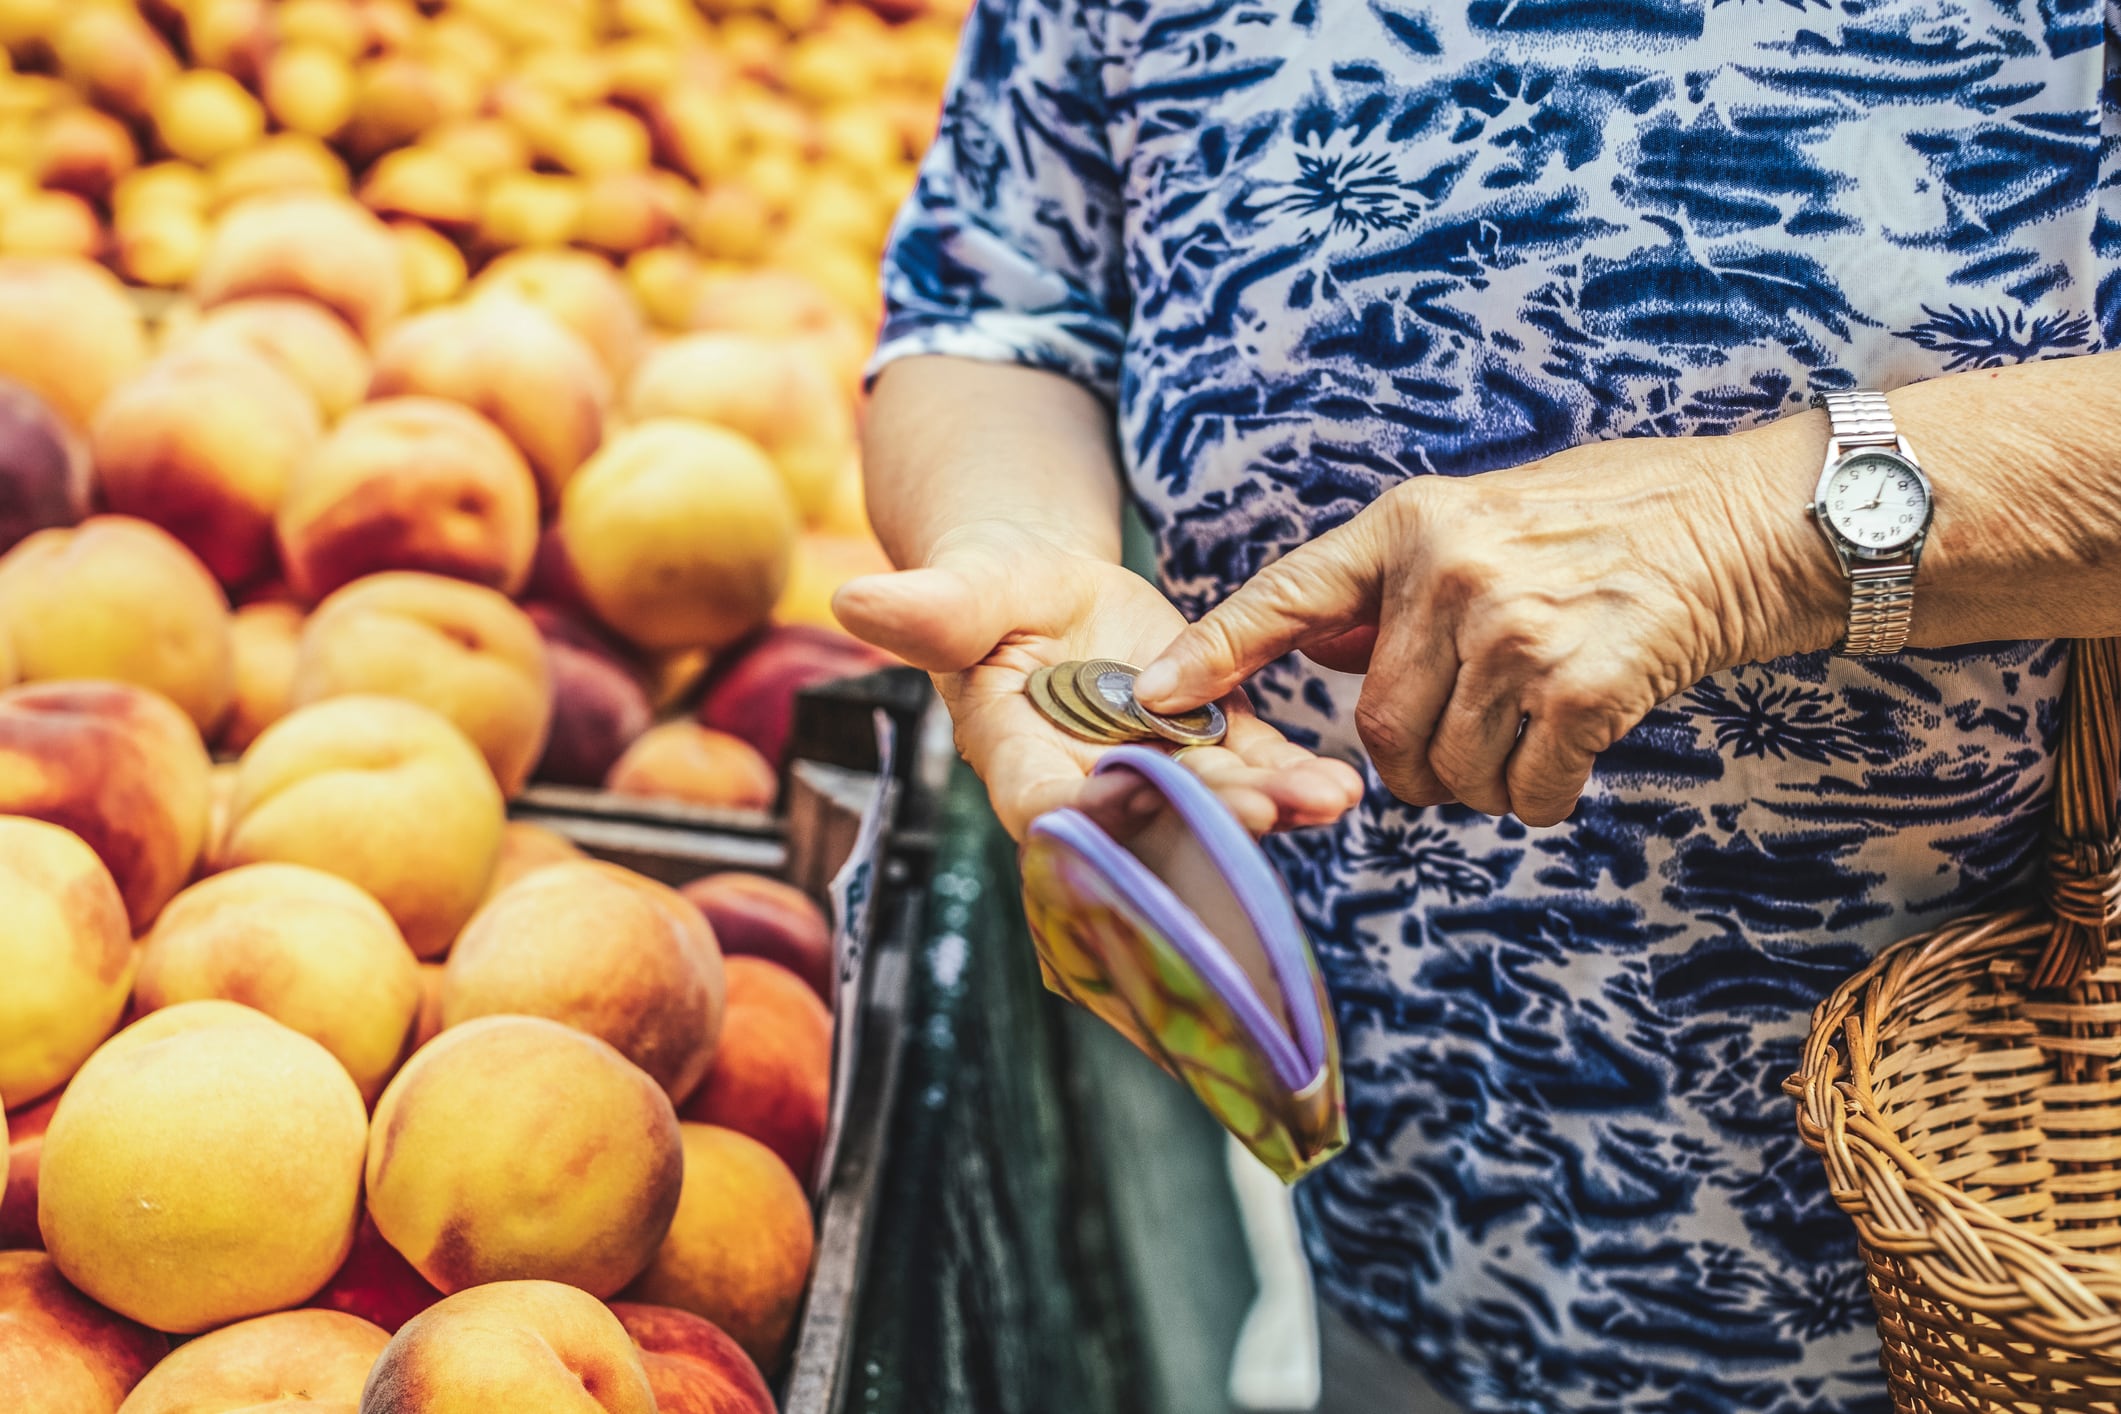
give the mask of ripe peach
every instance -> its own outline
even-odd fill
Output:
[[[147,117],[160,94],[177,77],[178,63],[162,39],[131,6],[73,5],[51,39],[61,76],[81,95],[100,108],[134,119]]]
[[[180,10],[186,44],[194,69],[216,69],[247,85],[255,85],[262,77],[266,57],[273,45],[274,35],[267,0],[188,0],[182,5],[170,7]]]
[[[203,257],[210,230],[202,215],[173,205],[130,213],[114,221],[117,265],[129,280],[144,286],[173,289],[188,284]]]
[[[504,805],[490,770],[470,740],[446,720],[423,706],[393,698],[348,695],[300,708],[262,733],[241,761],[230,827],[216,862],[221,869],[262,860],[306,864],[346,878],[383,903],[417,956],[431,957],[444,951],[483,896],[500,851]]]
[[[10,377],[43,397],[73,428],[84,432],[105,395],[144,363],[148,346],[139,314],[122,285],[109,272],[85,260],[58,257],[0,256],[0,376]]]
[[[815,1241],[806,1193],[785,1164],[764,1145],[731,1130],[689,1122],[682,1125],[684,1183],[675,1218],[653,1261],[626,1293],[629,1300],[675,1307],[707,1318],[735,1339],[764,1372],[779,1368],[807,1280]]]
[[[446,237],[419,222],[396,222],[390,229],[399,246],[406,278],[410,309],[425,309],[454,297],[466,284],[468,269],[463,252]]]
[[[683,886],[680,893],[703,912],[726,958],[751,957],[774,963],[801,978],[820,999],[830,999],[835,965],[830,925],[821,908],[800,890],[770,877],[736,870],[702,877]]]
[[[524,606],[543,636],[553,675],[553,727],[533,778],[561,784],[597,787],[628,744],[651,726],[654,714],[636,669],[619,646],[563,608],[542,602]]]
[[[597,617],[638,646],[652,650],[727,646],[764,620],[785,582],[797,520],[795,506],[771,460],[751,441],[730,431],[675,419],[656,419],[630,428],[606,444],[576,475],[561,503],[559,521],[576,578]]]
[[[115,1414],[127,1395],[169,1349],[168,1337],[98,1306],[68,1283],[48,1256],[40,1252],[0,1252],[0,1399],[8,1409],[40,1414]]]
[[[542,1414],[657,1414],[656,1399],[633,1342],[611,1312],[591,1295],[551,1280],[503,1280],[456,1293],[410,1319],[391,1340],[370,1375],[359,1414],[483,1414],[503,1410],[535,1410]]]
[[[213,164],[209,179],[212,206],[218,213],[251,199],[305,194],[342,198],[349,188],[349,177],[344,161],[320,140],[304,133],[278,133],[255,145],[230,154]]]
[[[0,1131],[4,1131],[8,1147],[8,1162],[4,1189],[0,1189],[0,1250],[42,1250],[43,1242],[37,1223],[37,1192],[43,1140],[63,1088],[22,1109],[0,1115]]]
[[[701,193],[687,219],[688,232],[703,254],[723,260],[750,261],[764,257],[773,242],[776,211],[755,191],[738,179],[715,185]],[[688,326],[692,317],[689,305],[678,327]],[[696,305],[703,288],[696,286],[691,294]]]
[[[808,625],[776,626],[746,642],[715,665],[696,714],[701,724],[732,734],[751,745],[777,768],[784,762],[796,695],[808,687],[846,677],[858,676],[892,664],[892,658],[842,632]]]
[[[40,1225],[54,1261],[69,1280],[103,1304],[163,1331],[193,1333],[300,1302],[320,1287],[349,1251],[358,1201],[367,1118],[359,1093],[337,1060],[318,1043],[246,1007],[225,1001],[193,1001],[152,1013],[101,1046],[71,1081],[46,1134],[40,1178]]]
[[[0,972],[11,980],[0,1000],[0,1100],[12,1108],[26,1105],[65,1083],[117,1023],[133,973],[132,947],[123,900],[102,861],[75,833],[38,819],[0,815],[0,895],[7,899],[8,926],[0,932]]]
[[[418,219],[446,231],[469,231],[478,217],[479,199],[476,176],[448,153],[416,145],[390,151],[370,167],[359,188],[360,201],[382,216]]]
[[[523,1275],[565,1281],[601,1297],[612,1294],[641,1271],[664,1237],[677,1205],[683,1167],[675,1113],[663,1089],[602,1040],[541,1017],[485,1016],[447,1029],[408,1060],[377,1105],[367,1166],[368,1206],[382,1234],[444,1293]]]
[[[714,808],[761,810],[770,808],[779,790],[773,767],[749,745],[728,734],[707,729],[694,722],[681,720],[653,726],[628,746],[606,776],[604,788],[617,794],[668,799]]]
[[[627,1302],[613,1302],[610,1306],[636,1344],[656,1398],[658,1414],[775,1414],[776,1407],[762,1374],[740,1345],[713,1323],[691,1313],[672,1308]]]
[[[889,572],[895,567],[873,535],[830,534],[812,531],[798,538],[789,581],[774,609],[773,620],[778,625],[802,625],[833,632],[842,631],[832,604],[840,588],[858,577]]]
[[[850,396],[857,394],[872,340],[820,285],[787,269],[766,268],[715,274],[703,281],[689,320],[693,328],[804,338],[838,373]]]
[[[432,574],[395,572],[367,576],[338,589],[319,605],[304,628],[292,697],[297,706],[352,693],[373,693],[420,702],[452,722],[481,750],[505,796],[519,795],[545,746],[554,706],[551,673],[543,643],[533,623],[505,596],[492,589]]]
[[[574,238],[580,222],[583,197],[582,183],[577,178],[538,172],[505,172],[492,179],[484,193],[476,240],[483,247],[496,250],[524,247],[560,245]]]
[[[173,161],[163,161],[133,170],[118,180],[109,196],[113,216],[121,220],[129,213],[168,207],[179,209],[195,214],[203,214],[209,206],[210,188],[206,174],[194,165]]]
[[[282,45],[310,44],[348,60],[360,57],[369,47],[369,35],[363,17],[352,0],[284,0],[274,8],[275,33]]]
[[[336,420],[364,399],[371,373],[368,353],[345,322],[321,305],[306,299],[287,296],[261,296],[231,301],[209,310],[172,345],[173,350],[201,345],[244,348],[272,362],[309,392],[326,421]]]
[[[371,396],[419,394],[460,402],[491,418],[522,450],[537,475],[545,504],[556,504],[565,485],[602,438],[610,381],[590,348],[562,324],[535,306],[513,299],[491,298],[418,315],[397,327],[378,347]]]
[[[102,859],[125,902],[131,931],[142,931],[190,876],[207,828],[209,759],[194,727],[166,698],[124,683],[69,681],[20,686],[0,694],[0,813],[34,817],[73,831]]]
[[[186,341],[186,346],[157,360],[107,398],[91,427],[91,447],[106,503],[112,511],[160,526],[196,555],[224,586],[243,586],[265,575],[273,567],[273,516],[298,465],[321,435],[317,407],[306,391],[277,364],[243,344]]]
[[[484,1015],[513,1014],[547,1017],[606,1040],[680,1102],[696,1087],[714,1056],[721,1023],[723,981],[720,955],[701,915],[668,887],[607,862],[585,861],[547,864],[500,891],[468,924],[450,953],[443,986],[444,1028]]]
[[[311,191],[248,198],[231,207],[216,229],[192,288],[201,305],[211,306],[249,295],[300,294],[324,304],[371,341],[403,312],[407,299],[401,258],[386,225],[353,200]]]
[[[344,1066],[367,1102],[373,1102],[396,1066],[417,1013],[421,993],[417,965],[395,923],[379,903],[342,878],[300,865],[264,863],[240,867],[196,883],[167,905],[145,941],[135,986],[135,1003],[142,1014],[187,1001],[220,998],[250,1006],[321,1044]]]
[[[49,116],[38,130],[31,172],[37,186],[64,191],[89,201],[107,203],[116,184],[135,168],[138,159],[129,130],[119,120],[87,106],[65,108]]]
[[[748,437],[772,457],[803,516],[814,520],[823,512],[839,473],[855,446],[853,421],[838,385],[807,347],[795,341],[735,333],[699,333],[672,341],[645,358],[626,386],[625,409],[630,418],[685,417],[729,428]]]
[[[262,106],[234,77],[210,68],[183,72],[163,88],[153,103],[152,118],[163,148],[180,160],[204,164],[255,144],[263,136],[265,116]]]
[[[126,1402],[127,1414],[198,1414],[202,1410],[292,1410],[309,1403],[320,1414],[355,1411],[370,1369],[389,1342],[389,1333],[363,1318],[330,1310],[290,1310],[259,1316],[218,1329],[182,1345],[140,1382]]]
[[[470,75],[399,52],[387,53],[361,63],[356,73],[354,112],[340,139],[356,157],[365,160],[416,140],[423,132],[446,121],[466,117],[476,110],[480,97]]]
[[[312,602],[357,578],[384,570],[416,570],[451,576],[513,593],[527,578],[537,539],[537,488],[530,469],[508,439],[486,419],[459,404],[436,398],[402,396],[365,404],[345,416],[297,471],[276,518],[282,562],[295,592]]]
[[[444,961],[424,960],[419,963],[422,994],[419,1012],[406,1049],[408,1057],[432,1040],[443,1030],[442,996],[446,965]]]
[[[38,191],[0,206],[0,251],[11,256],[55,257],[95,257],[102,248],[102,230],[92,206],[68,192]]]
[[[538,307],[578,336],[595,354],[612,378],[622,378],[638,359],[646,339],[642,318],[622,281],[605,260],[585,252],[566,250],[526,250],[505,254],[488,265],[471,287],[471,297],[511,296]]]
[[[678,200],[656,174],[640,172],[611,172],[587,179],[575,239],[580,244],[619,259],[669,240],[678,229],[684,207],[690,204],[690,188],[683,193],[685,200]]]
[[[298,605],[270,600],[237,608],[230,622],[235,672],[234,704],[215,742],[222,751],[238,753],[246,749],[264,729],[290,712],[299,638],[305,617]]]
[[[263,83],[264,104],[280,128],[328,140],[340,132],[352,117],[356,98],[354,73],[346,57],[312,43],[290,43],[276,49],[267,65]]]
[[[584,860],[588,857],[571,841],[551,828],[527,821],[512,820],[507,823],[501,856],[487,901],[527,875],[550,865]]]
[[[336,1274],[308,1302],[312,1308],[343,1312],[374,1324],[386,1332],[394,1333],[409,1320],[443,1298],[382,1236],[364,1207],[359,1220],[350,1253]]]
[[[0,558],[0,629],[12,639],[19,675],[25,681],[96,678],[135,683],[161,692],[185,711],[204,732],[217,726],[233,699],[233,666],[227,603],[219,585],[193,554],[161,528],[131,517],[102,514],[73,527],[38,531]]]
[[[672,245],[643,250],[626,261],[625,278],[634,302],[656,327],[666,330],[685,329],[703,277],[702,261],[688,249]]]
[[[461,120],[432,129],[421,137],[419,146],[451,155],[480,180],[490,179],[504,172],[528,170],[533,159],[530,149],[518,130],[500,118],[485,117]]]
[[[754,956],[727,959],[727,1012],[722,1041],[706,1079],[681,1107],[681,1119],[732,1129],[766,1144],[805,1185],[813,1180],[827,1121],[832,1070],[832,1017],[809,983],[784,967]]]
[[[646,106],[658,159],[703,185],[710,186],[727,177],[737,164],[740,140],[720,94],[703,85],[679,84]]]
[[[94,482],[85,441],[63,422],[48,402],[23,385],[0,377],[0,553],[36,531],[75,524],[90,513]]]

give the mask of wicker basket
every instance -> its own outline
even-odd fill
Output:
[[[2111,639],[2076,644],[2055,794],[2049,866],[2042,899],[2015,910],[1968,917],[1892,946],[1816,1009],[1800,1072],[1789,1080],[1803,1140],[1822,1156],[1835,1200],[1858,1228],[1894,1402],[1900,1411],[2094,1411],[2121,1414],[2121,966],[2107,960],[2109,931],[2121,909],[2115,826],[2116,771],[2121,767],[2121,666]]]

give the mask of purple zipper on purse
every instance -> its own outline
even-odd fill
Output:
[[[1258,937],[1284,996],[1294,1035],[1282,1028],[1241,967],[1168,885],[1085,814],[1069,807],[1051,811],[1032,823],[1031,831],[1067,844],[1112,879],[1194,967],[1260,1047],[1280,1079],[1294,1091],[1308,1086],[1326,1065],[1325,1043],[1312,975],[1303,952],[1305,936],[1277,872],[1238,821],[1202,781],[1160,751],[1122,745],[1104,754],[1093,772],[1127,768],[1142,776],[1164,796],[1206,851]]]

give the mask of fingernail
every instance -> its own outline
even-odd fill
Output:
[[[1146,667],[1133,684],[1136,698],[1149,705],[1161,702],[1177,690],[1179,674],[1177,668],[1167,660],[1159,660]]]

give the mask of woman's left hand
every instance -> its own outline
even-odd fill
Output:
[[[1718,669],[1831,645],[1840,635],[1848,592],[1831,552],[1802,509],[1811,487],[1799,459],[1808,440],[1825,450],[1823,420],[1811,438],[1777,423],[1763,447],[1758,432],[1718,438],[1629,439],[1588,444],[1518,468],[1465,478],[1426,475],[1397,485],[1347,522],[1267,567],[1174,641],[1135,684],[1144,706],[1175,712],[1222,696],[1264,665],[1297,648],[1330,667],[1366,671],[1356,725],[1384,784],[1416,806],[1458,801],[1489,814],[1513,813],[1530,825],[1556,824],[1571,813],[1598,755],[1638,723],[1652,707]]]

